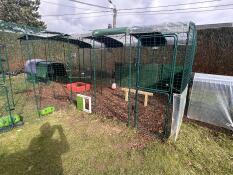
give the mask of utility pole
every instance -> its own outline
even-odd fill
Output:
[[[113,28],[116,28],[116,24],[117,12],[116,6],[114,4],[113,13]]]
[[[113,28],[116,28],[116,24],[117,12],[116,5],[111,2],[113,1],[109,0],[108,0],[111,5],[112,3],[112,7],[111,7],[113,11]]]

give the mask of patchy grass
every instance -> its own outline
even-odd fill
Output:
[[[5,175],[12,174],[112,174],[232,174],[233,170],[233,156],[232,137],[224,134],[214,132],[206,128],[201,127],[195,124],[183,124],[179,138],[176,143],[163,143],[158,140],[148,140],[141,137],[132,129],[128,128],[120,122],[93,115],[78,112],[72,105],[65,111],[58,111],[51,115],[37,120],[33,122],[28,122],[23,126],[6,133],[0,134],[0,172]]]

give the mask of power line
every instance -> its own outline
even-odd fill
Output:
[[[97,15],[95,16],[86,16],[75,18],[68,18],[72,20],[77,19],[90,18],[91,18],[95,17],[93,18],[98,17],[105,17],[110,15]],[[52,21],[56,20],[54,21],[59,20],[65,20],[65,18],[61,18],[59,19],[51,19],[46,21],[54,20]]]
[[[47,1],[43,0],[40,1],[45,3],[54,5],[59,6],[70,8],[77,9],[85,10],[89,10],[91,9],[85,8],[81,8],[77,7],[64,4],[52,2]]]
[[[119,12],[119,14],[143,14],[147,13],[164,12],[173,12],[178,11],[189,10],[200,9],[204,9],[214,7],[221,7],[232,6],[233,4],[225,4],[221,5],[217,5],[219,6],[213,5],[215,6],[199,7],[187,8],[175,9],[165,10],[149,11],[145,11],[129,12]],[[112,11],[94,11],[92,12],[81,13],[71,14],[61,14],[45,15],[41,15],[44,17],[53,17],[68,16],[72,16],[79,15],[88,14],[105,13],[109,13]]]
[[[80,13],[72,14],[58,14],[44,15],[41,16],[45,17],[52,17],[67,16],[82,15],[83,14],[90,14],[103,13],[112,12],[110,11],[93,11],[91,12]]]
[[[226,8],[216,9],[204,10],[188,11],[179,12],[163,13],[158,13],[142,14],[122,14],[118,15],[121,16],[136,15],[153,15],[157,14],[162,15],[174,14],[185,13],[191,13],[202,12],[200,13],[205,12],[218,11],[225,10],[229,10],[233,9],[233,7],[231,8]],[[68,18],[72,20],[79,19],[88,18],[103,17],[110,16],[108,15],[97,15],[95,16],[85,16],[77,18]],[[64,18],[62,19],[53,19],[53,21],[56,20],[65,20]]]
[[[136,14],[138,13],[134,14],[133,13],[131,14],[124,14],[118,16],[134,15],[154,15],[158,14],[161,15],[165,14],[165,15],[169,14],[173,14],[186,13],[202,12],[216,11],[227,10],[233,9],[233,7],[231,7],[229,8],[215,9],[206,10],[192,11],[184,11],[178,12],[164,13],[153,13],[145,14],[147,13],[143,14]]]
[[[146,7],[138,8],[122,9],[118,9],[118,11],[129,11],[134,10],[155,8],[170,7],[178,6],[191,5],[203,3],[210,2],[218,2],[223,0],[209,0],[207,1],[202,1],[190,3],[188,3],[174,4],[161,6],[153,7]],[[87,10],[91,10],[86,8],[81,8],[67,5],[59,3],[51,2],[43,0],[41,0],[42,2],[54,5],[65,7],[77,9]],[[93,5],[95,8],[96,6],[97,5],[82,2],[77,2],[79,3],[86,4],[86,5],[88,4],[92,6]],[[76,2],[78,1],[74,0],[68,0],[71,1]],[[104,7],[103,8],[105,8],[110,9],[112,8]],[[98,4],[97,6],[99,7]],[[102,5],[101,7],[102,9]]]
[[[120,12],[118,13],[125,14],[129,14],[133,13],[134,14],[141,13],[145,14],[143,13],[159,12],[166,12],[177,11],[186,10],[201,9],[216,7],[219,7],[232,6],[233,4],[224,4],[222,5],[216,5],[204,7],[197,7],[185,8],[177,9],[173,9],[165,10],[167,9],[163,10],[151,11],[143,11],[129,12]]]
[[[190,5],[198,4],[202,3],[213,2],[218,2],[223,0],[208,0],[206,1],[200,1],[191,3],[187,3],[173,4],[161,6],[153,7],[146,7],[132,8],[118,9],[118,11],[125,11],[134,10],[145,9],[156,8],[171,7],[179,6]]]
[[[111,8],[103,6],[93,4],[80,1],[76,0],[68,0],[74,2],[81,4],[90,6],[95,7],[107,9],[111,9]]]

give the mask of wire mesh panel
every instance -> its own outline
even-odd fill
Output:
[[[161,110],[162,108],[163,113],[160,118],[164,119],[163,131],[165,139],[166,137],[167,139],[170,135],[172,119],[172,109],[173,93],[182,93],[184,89],[189,82],[191,74],[195,50],[195,46],[196,34],[195,26],[191,23],[187,26],[175,26],[175,29],[168,25],[164,28],[158,29],[161,30],[159,33],[157,28],[138,28],[131,34],[139,40],[138,45],[137,67],[136,80],[135,110],[135,125],[140,127],[140,118],[144,118],[142,113],[140,117],[140,111],[139,100],[139,94],[143,92],[140,91],[153,92],[155,96],[157,93],[162,94],[168,97],[164,99],[164,106],[160,105]],[[161,98],[157,98],[157,102],[161,103]],[[171,29],[174,33],[168,30]]]
[[[120,75],[119,69],[121,69],[121,65],[128,65],[128,60],[130,52],[129,51],[130,47],[125,46],[130,38],[127,38],[125,33],[121,34],[102,36],[95,36],[92,38],[94,42],[94,46],[95,48],[93,52],[94,56],[95,63],[96,87],[96,102],[94,108],[94,112],[99,113],[97,114],[102,114],[108,117],[117,118],[125,122],[129,121],[128,120],[128,103],[125,99],[125,95],[124,91],[120,88],[121,84],[117,81]],[[128,71],[126,68],[124,71]],[[115,84],[117,88],[115,90]]]
[[[177,39],[177,50],[175,54],[176,58],[174,73],[173,85],[172,90],[173,88],[173,92],[180,93],[184,90],[186,86],[189,82],[192,70],[192,66],[194,58],[195,51],[196,45],[196,28],[194,23],[190,22],[191,23],[167,23],[159,25],[148,26],[142,27],[133,27],[131,30],[132,35],[139,37],[142,35],[150,35],[153,33],[157,35],[157,42],[156,40],[152,41],[151,39],[145,38],[142,42],[142,46],[144,44],[143,43],[150,44],[154,44],[163,43],[169,46],[173,47],[174,40],[171,38],[165,38],[166,36],[164,35],[172,35],[176,37]],[[166,58],[166,49],[164,53],[160,52],[160,55],[156,55],[159,56],[164,55],[165,60]],[[169,72],[169,70],[165,64],[165,72]],[[149,61],[149,57],[147,60]]]
[[[107,116],[116,117],[132,125],[151,132],[163,132],[167,138],[170,134],[172,114],[172,103],[173,93],[181,93],[189,82],[195,50],[196,31],[194,23],[188,24],[171,24],[164,26],[140,27],[135,27],[130,29],[126,29],[127,32],[120,34],[119,29],[98,30],[94,31],[92,36],[90,37],[98,47],[93,48],[94,77],[96,85],[96,100],[97,104],[96,112]],[[119,88],[114,91],[110,89],[112,83],[116,83]]]
[[[15,119],[13,115],[14,115],[13,112],[15,105],[14,97],[12,91],[12,86],[11,75],[9,72],[9,64],[7,54],[7,49],[6,45],[0,44],[0,131],[5,131],[5,130],[13,127]]]
[[[180,92],[182,92],[185,88],[189,82],[191,77],[192,72],[192,68],[195,54],[196,48],[197,33],[195,25],[196,24],[190,23],[189,32],[187,34],[186,42],[185,59],[183,65],[184,68],[182,76],[182,80]]]
[[[70,70],[70,75],[68,75],[69,79],[69,81],[66,86],[72,97],[72,102],[73,100],[76,104],[78,109],[85,112],[92,113],[92,103],[93,99],[92,98],[94,93],[93,76],[93,71],[92,73],[93,68],[93,64],[91,58],[92,51],[91,49],[92,45],[81,40],[80,38],[78,41],[80,42],[79,46],[77,50],[72,49],[70,50],[71,56],[71,60],[68,62]],[[76,42],[70,42],[73,44]]]
[[[138,62],[137,62],[139,74],[138,81],[138,86],[144,89],[153,90],[163,93],[171,93],[173,85],[173,81],[176,67],[175,68],[176,60],[177,44],[177,40],[176,35],[165,35],[161,36],[156,34],[145,36],[140,36],[139,40],[141,43],[138,49]],[[169,44],[166,43],[167,40],[171,40],[171,43]],[[176,71],[180,71],[179,69]]]
[[[135,126],[151,132],[160,134],[164,131],[163,127],[163,123],[166,124],[169,122],[167,117],[169,105],[171,101],[170,99],[170,95],[172,92],[175,68],[177,47],[177,39],[176,35],[162,35],[157,33],[149,34],[144,34],[136,35],[139,41],[138,44],[137,62],[136,63],[137,67],[136,80],[135,105],[134,116]],[[142,106],[140,100],[144,100],[144,106]],[[150,106],[148,106],[148,101],[150,101]],[[170,43],[168,44],[169,39]],[[151,103],[152,100],[153,106]],[[144,98],[142,96],[143,94]]]
[[[47,38],[42,40],[41,38],[35,40],[33,39],[29,40],[27,35],[26,39],[21,42],[23,46],[27,48],[27,62],[25,62],[25,69],[27,76],[27,80],[32,83],[35,99],[39,115],[41,114],[40,111],[48,107],[52,107],[58,110],[63,107],[67,106],[67,101],[72,94],[72,89],[70,92],[66,86],[68,83],[72,83],[72,72],[74,69],[74,62],[75,60],[74,55],[72,58],[71,48],[72,46],[75,54],[76,52],[76,47],[70,44],[68,38],[65,38],[60,42],[57,37],[49,38],[46,34]]]
[[[13,89],[17,97],[17,106],[16,110],[19,114],[23,111],[32,115],[32,111],[41,116],[42,112],[49,106],[58,110],[65,107],[69,104],[67,100],[75,100],[74,95],[71,88],[68,88],[68,85],[83,79],[83,69],[76,71],[81,59],[79,49],[80,47],[89,49],[88,52],[90,53],[90,47],[87,43],[79,41],[78,39],[74,39],[67,35],[56,32],[49,32],[39,29],[17,24],[0,21],[1,23],[0,30],[1,28],[1,38],[10,48],[9,56],[12,74],[14,70],[20,71],[14,76]],[[30,108],[33,110],[26,109],[24,104],[29,101],[33,101],[30,104],[36,105],[34,109],[31,105]],[[86,63],[82,63],[84,68]],[[82,59],[86,61],[82,55]],[[10,38],[9,35],[13,35]]]

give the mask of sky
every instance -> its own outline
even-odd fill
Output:
[[[233,22],[233,0],[218,0],[210,2],[212,0],[112,0],[118,10],[117,21],[117,27],[126,27],[150,25],[168,22],[183,22],[192,21],[198,24],[207,24],[218,23]],[[41,0],[41,4],[39,10],[43,21],[45,21],[48,30],[72,34],[78,34],[87,33],[94,29],[107,28],[108,24],[112,24],[112,12],[107,12],[95,13],[101,11],[111,11],[111,9],[106,9],[93,7],[66,0]],[[113,7],[107,0],[80,0],[80,1],[107,7]],[[124,9],[140,8],[143,7],[153,7],[155,8],[141,10],[141,9],[126,11],[121,10]],[[152,12],[133,14],[128,14],[123,12],[141,12],[143,11],[157,11],[152,13]],[[202,11],[204,10],[215,10],[216,11],[195,12],[181,13],[176,12],[193,11]],[[170,6],[176,4],[187,4],[180,6]],[[192,4],[196,2],[201,2],[203,3]],[[225,9],[223,10],[217,10],[215,9]],[[55,16],[57,15],[64,15],[62,16]],[[208,2],[202,2],[204,1],[210,1]],[[166,13],[172,13],[170,14],[164,14]],[[168,6],[170,7],[163,7]],[[181,10],[186,9],[188,10]],[[79,14],[84,13],[86,14]]]

